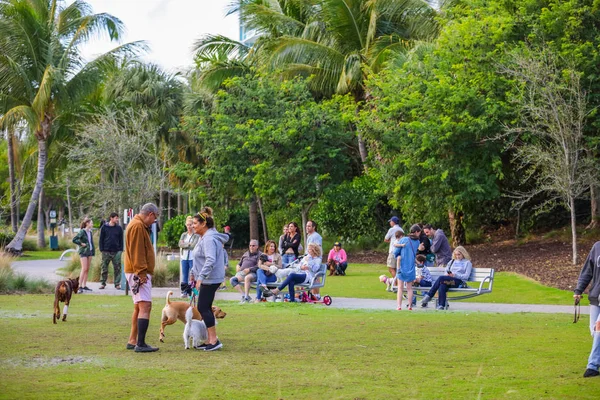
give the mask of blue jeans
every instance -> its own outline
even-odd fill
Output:
[[[294,302],[295,298],[294,285],[303,283],[306,279],[306,273],[291,273],[278,287],[279,291],[286,287],[287,285],[290,297],[290,302]]]
[[[587,368],[600,371],[600,331],[595,331],[595,325],[597,321],[600,321],[600,306],[590,305],[590,330],[593,338],[592,349],[589,357],[588,362]]]
[[[297,259],[298,258],[294,255],[296,254],[288,254],[286,253],[282,255],[282,264],[285,269],[290,263],[291,263]]]
[[[449,276],[440,276],[436,281],[431,289],[428,293],[429,297],[432,298],[434,297],[436,292],[439,290],[439,306],[446,307],[446,301],[447,293],[448,289],[453,288],[460,287],[463,281],[457,278]]]
[[[256,288],[257,295],[256,299],[261,299],[262,297],[262,293],[261,286],[259,285],[274,282],[278,279],[277,278],[275,274],[272,274],[268,276],[266,275],[265,271],[259,268],[257,271],[257,290]]]
[[[433,284],[429,281],[421,280],[421,281],[418,285],[421,287],[431,287],[432,285]],[[417,300],[415,295],[413,295],[413,299],[412,304],[414,307],[416,304]],[[428,292],[422,291],[421,290],[421,295],[424,295]]]
[[[187,284],[189,283],[189,279],[190,271],[192,267],[193,263],[193,260],[181,260],[181,275],[180,279],[182,283],[186,283]]]

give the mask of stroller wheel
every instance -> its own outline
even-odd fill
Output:
[[[323,303],[328,306],[331,305],[332,301],[332,298],[328,295],[327,295],[323,297]]]

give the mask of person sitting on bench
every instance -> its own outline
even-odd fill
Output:
[[[309,283],[314,276],[319,272],[322,260],[321,255],[321,247],[315,243],[308,244],[308,255],[303,258],[300,265],[300,269],[304,272],[293,272],[275,289],[271,291],[263,290],[264,296],[276,295],[287,286],[289,291],[290,302],[295,302],[295,297],[294,286],[297,285]]]
[[[466,282],[470,277],[472,269],[472,265],[469,254],[464,247],[458,246],[454,251],[451,260],[446,267],[447,275],[438,278],[431,289],[421,302],[421,307],[426,307],[428,303],[439,289],[439,301],[438,310],[446,310],[446,303],[447,291],[451,288],[467,287]]]

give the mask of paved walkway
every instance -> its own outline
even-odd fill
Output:
[[[481,303],[456,301],[450,303],[450,311],[477,312],[508,313],[532,312],[539,313],[573,313],[573,306],[517,304]],[[67,264],[67,261],[51,260],[40,260],[38,261],[17,261],[12,264],[13,270],[34,277],[43,278],[51,282],[56,282],[64,278],[55,272]],[[396,300],[365,299],[338,297],[333,297],[332,308],[358,309],[373,309],[396,310]],[[108,285],[106,289],[100,291],[98,282],[88,282],[88,286],[93,290],[90,294],[113,295],[125,295],[124,290],[116,290],[112,284]],[[169,290],[174,292],[173,300],[178,297],[179,288],[153,288],[153,297],[164,299]],[[229,292],[217,292],[216,299],[236,301],[240,300],[240,294]],[[418,307],[414,308],[413,311],[422,312],[435,312],[433,305],[425,309]],[[589,314],[589,307],[581,307],[582,314]]]

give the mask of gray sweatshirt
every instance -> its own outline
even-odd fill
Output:
[[[437,263],[439,265],[445,265],[451,261],[452,257],[452,251],[450,245],[446,236],[443,230],[437,229],[434,234],[430,250],[436,255]]]
[[[198,241],[194,249],[194,254],[192,272],[195,278],[200,280],[206,284],[214,284],[221,283],[225,280],[226,257],[226,253],[223,246],[229,237],[225,234],[217,232],[215,229],[209,229]]]
[[[591,305],[600,306],[600,241],[594,244],[583,266],[579,276],[577,286],[573,293],[578,295],[582,294],[591,282],[588,298]]]

